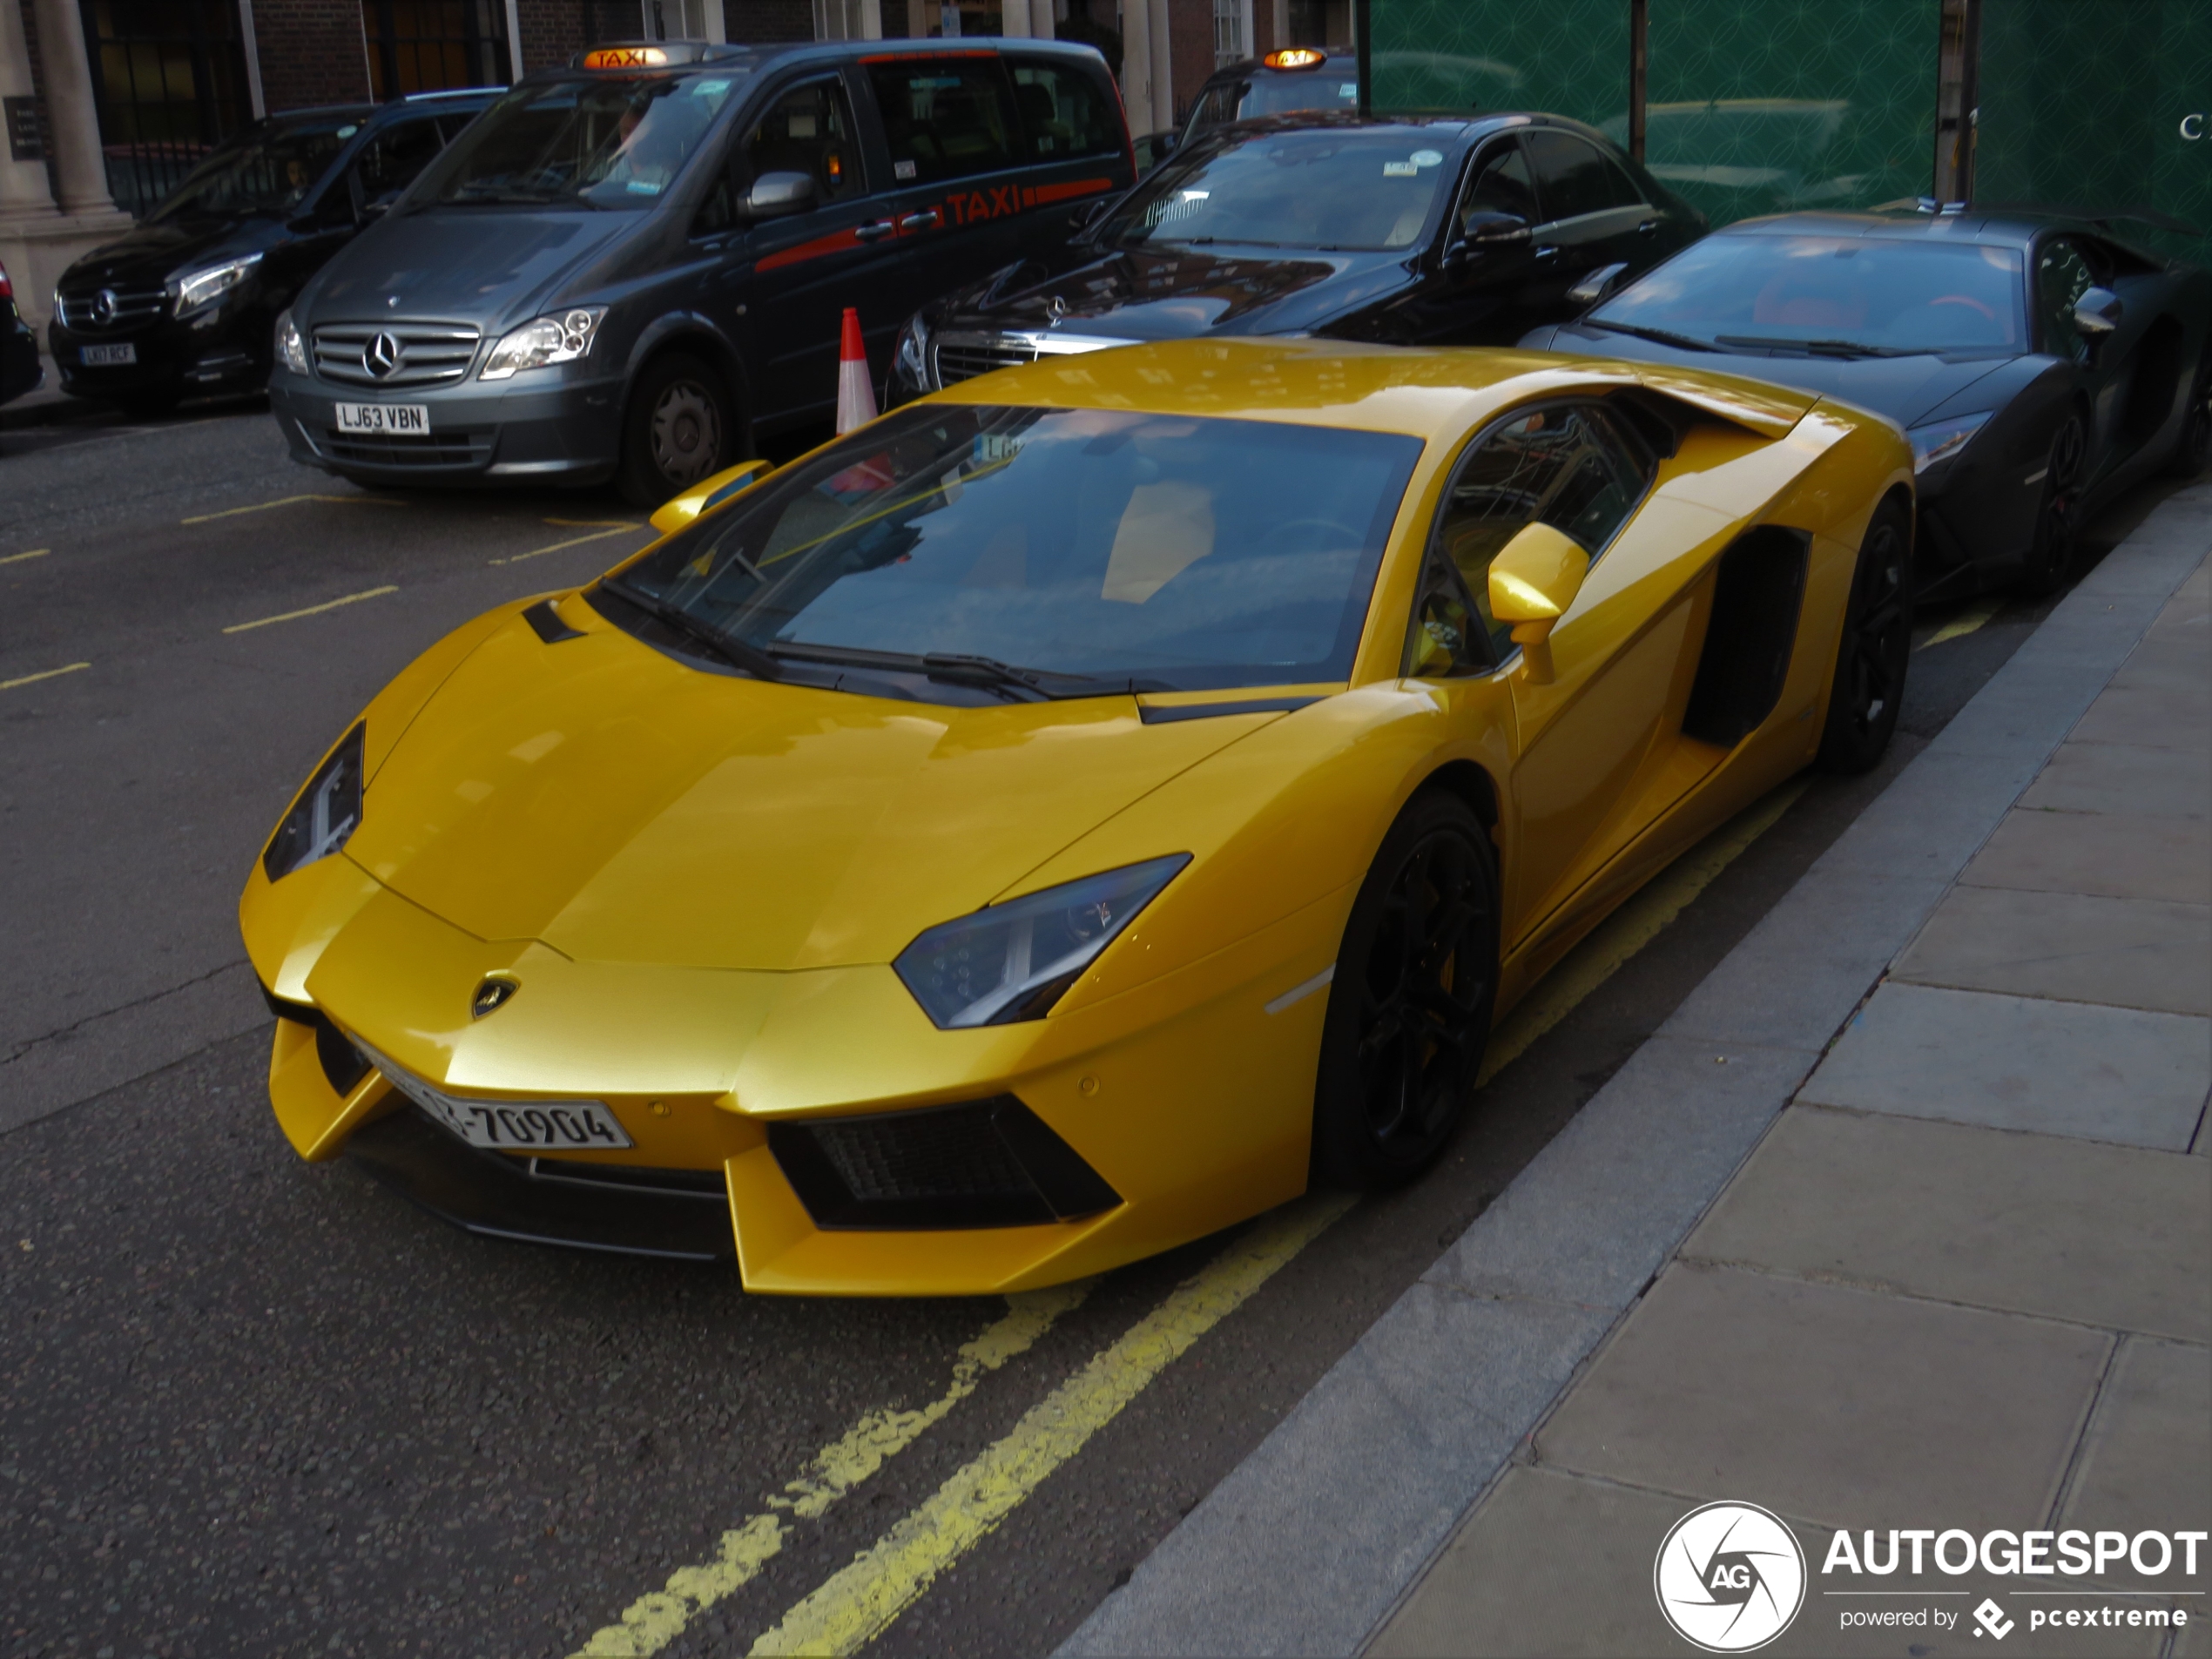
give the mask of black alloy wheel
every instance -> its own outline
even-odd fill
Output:
[[[653,509],[731,464],[736,449],[732,402],[720,374],[705,361],[685,354],[669,354],[649,364],[631,389],[624,420],[619,483],[624,496],[636,506]]]
[[[2191,388],[2188,404],[2184,411],[2181,432],[2168,469],[2172,475],[2186,479],[2200,476],[2212,463],[2212,346],[2208,346]]]
[[[1418,793],[1387,834],[1352,910],[1329,994],[1315,1102],[1312,1169],[1315,1183],[1360,1190],[1385,1190],[1418,1176],[1443,1150],[1468,1106],[1488,1038],[1498,972],[1499,887],[1494,849],[1482,824],[1463,800],[1439,788]]]
[[[2087,448],[2087,428],[2078,412],[2069,415],[2054,435],[2030,545],[2017,574],[2015,587],[2025,595],[2041,598],[2057,591],[2071,569],[2074,558],[2080,485]]]
[[[1898,720],[1909,663],[1914,599],[1910,509],[1900,497],[1891,497],[1876,510],[1862,542],[1848,601],[1821,742],[1814,764],[1827,772],[1850,776],[1870,770],[1885,752]]]

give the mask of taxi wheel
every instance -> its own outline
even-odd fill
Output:
[[[1815,764],[1822,770],[1844,776],[1871,770],[1886,750],[1898,722],[1909,661],[1914,597],[1909,509],[1894,496],[1876,509],[1858,556],[1830,692],[1829,707]]]
[[[1467,1109],[1488,1038],[1498,970],[1498,875],[1493,843],[1475,813],[1455,795],[1434,789],[1418,794],[1393,826],[1355,900],[1328,995],[1314,1113],[1312,1171],[1314,1183],[1361,1190],[1388,1189],[1417,1177],[1443,1150]]]
[[[625,417],[620,485],[624,496],[639,507],[656,507],[726,465],[725,455],[734,448],[734,421],[730,396],[721,376],[703,359],[672,354],[650,363],[633,388]]]

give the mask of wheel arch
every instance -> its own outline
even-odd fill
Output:
[[[734,419],[742,426],[748,426],[753,415],[752,390],[741,354],[725,333],[703,314],[690,311],[665,314],[641,330],[631,348],[625,366],[621,417],[626,422],[637,384],[649,366],[658,358],[674,352],[691,352],[704,358],[722,374],[732,400]]]

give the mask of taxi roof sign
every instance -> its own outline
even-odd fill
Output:
[[[676,40],[658,42],[609,43],[584,51],[571,60],[572,66],[586,70],[628,70],[697,63],[707,55],[707,42]]]
[[[1263,66],[1275,70],[1301,70],[1318,68],[1327,61],[1327,52],[1317,48],[1296,47],[1278,50],[1269,53],[1262,59]]]

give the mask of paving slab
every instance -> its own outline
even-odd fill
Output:
[[[1878,798],[1824,855],[1824,867],[1838,871],[1861,871],[1897,879],[1950,880],[1993,832],[2025,789],[2035,780],[2045,759],[2043,748],[2020,748],[2016,753],[1952,755],[1926,770],[1910,769]],[[2153,752],[2170,759],[2172,752]]]
[[[1060,1651],[1069,1654],[1297,1654],[1353,1651],[1406,1584],[1443,1541],[1468,1501],[1502,1467],[1535,1416],[1605,1331],[1611,1313],[1553,1304],[1474,1298],[1432,1285],[1416,1284],[1270,1435],[1097,1609]],[[1370,1502],[1377,1470],[1391,1471],[1386,1503]],[[1202,1602],[1182,1593],[1192,1582],[1207,1587]]]
[[[1959,879],[1964,885],[2075,893],[2212,905],[2212,826],[2201,819],[2158,818],[2123,813],[2083,813],[2017,811],[2009,813]]]
[[[2069,742],[2062,745],[2020,800],[2020,808],[2080,813],[2129,812],[2148,816],[2202,819],[2212,815],[2212,742],[2197,749],[2165,749],[2128,744]]]
[[[1844,1031],[1798,1096],[1804,1102],[2186,1152],[2212,1078],[2212,1020],[2194,1016],[1917,985],[1887,981]]]
[[[1783,1271],[1811,1278],[2127,1331],[2155,1332],[2202,1343],[2212,1339],[2212,1178],[2202,1162],[2179,1155],[1797,1105],[1788,1111],[1683,1247],[1683,1258]]]
[[[2207,641],[2203,637],[2147,636],[2112,680],[2114,687],[2134,690],[2168,690],[2207,698],[2212,678],[2207,675]]]
[[[2112,742],[2182,749],[2200,748],[2205,741],[2206,722],[2212,715],[2212,697],[2181,689],[2158,686],[2123,686],[2116,684],[2096,698],[2072,732],[2074,741]]]
[[[1683,1237],[1717,1187],[1737,1168],[1818,1058],[1813,1050],[1775,1050],[1656,1038],[1647,1042],[1430,1270],[1424,1278],[1475,1295],[1532,1297],[1613,1311],[1626,1308]]]
[[[2212,909],[2201,906],[1962,885],[1949,893],[1892,971],[1892,982],[1902,981],[2189,1015],[2212,1015]]]
[[[1536,1436],[1536,1461],[1575,1472],[1676,1492],[1716,1491],[1831,1526],[1906,1527],[1940,1523],[1979,1532],[2048,1513],[2114,1339],[2080,1326],[1736,1270],[1676,1264],[1666,1271]]]
[[[2121,1345],[2089,1425],[2078,1471],[2063,1504],[2057,1526],[2127,1531],[2131,1536],[2142,1530],[2212,1529],[2212,1353],[2205,1345],[2131,1337]],[[2189,1587],[2202,1590],[2212,1578],[2212,1547],[2200,1547],[2200,1575]]]

